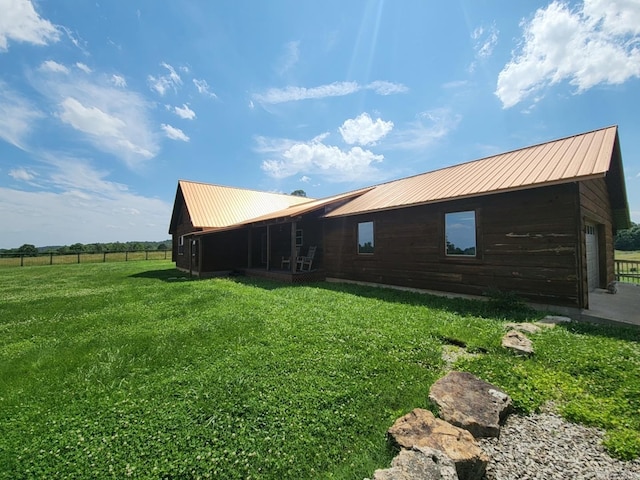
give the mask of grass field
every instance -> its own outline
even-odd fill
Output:
[[[567,419],[607,429],[606,446],[613,455],[629,459],[640,455],[640,333],[636,330],[580,325],[562,326],[533,336],[536,355],[530,359],[515,357],[499,347],[506,320],[535,320],[541,316],[507,300],[492,303],[447,299],[385,289],[320,283],[302,287],[245,279],[187,280],[166,261],[3,268],[0,274],[0,478],[199,478],[366,478],[377,468],[387,468],[393,455],[384,434],[396,418],[416,407],[432,408],[427,399],[430,385],[446,372],[441,356],[443,344],[461,342],[478,355],[456,365],[510,392],[519,411],[530,412],[553,399]]]
[[[615,253],[615,259],[618,260],[625,260],[640,261],[640,251],[624,251],[616,250]]]

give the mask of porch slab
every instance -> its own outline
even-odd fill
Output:
[[[288,283],[298,284],[299,283],[307,283],[320,281],[324,281],[326,277],[324,270],[313,270],[309,271],[292,273],[291,271],[285,270],[248,269],[243,269],[242,273],[248,277],[252,277],[263,278]]]
[[[636,326],[640,327],[640,284],[622,283],[617,283],[617,294],[612,294],[603,289],[597,289],[589,294],[589,309],[581,310],[581,320],[599,323],[612,323],[630,326]]]

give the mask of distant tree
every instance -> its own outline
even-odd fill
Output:
[[[619,250],[628,251],[640,250],[640,225],[638,224],[632,223],[632,227],[628,229],[621,230],[617,232],[615,240],[615,248]]]
[[[76,243],[69,246],[69,251],[73,253],[80,253],[84,251],[85,249],[84,245],[81,243]]]
[[[168,248],[167,244],[161,243],[157,246],[157,250],[167,250]]]
[[[16,250],[16,253],[27,256],[37,256],[38,252],[37,248],[34,245],[30,244],[24,244]]]
[[[296,196],[303,197],[307,197],[307,195],[305,191],[301,189],[298,189],[291,192],[291,195]]]

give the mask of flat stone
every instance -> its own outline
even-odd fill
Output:
[[[433,384],[429,393],[429,399],[439,407],[439,413],[441,418],[454,425],[469,431],[475,438],[499,436],[500,426],[512,409],[512,400],[506,393],[495,386],[467,372],[453,371],[440,379]]]
[[[569,323],[573,321],[570,317],[553,315],[547,315],[541,320],[537,322],[538,324],[547,325],[555,325],[565,323]]]
[[[516,353],[529,356],[534,353],[533,346],[531,340],[522,333],[515,330],[511,330],[503,336],[501,343],[503,347],[511,350]]]
[[[533,323],[507,323],[504,328],[511,330],[516,330],[525,333],[533,334],[538,333],[542,330],[542,327]]]
[[[484,474],[488,460],[488,458],[480,448],[471,433],[455,426],[443,420],[438,419],[428,410],[417,408],[397,420],[387,433],[390,439],[397,445],[406,449],[411,449],[415,446],[432,448],[442,452],[453,461],[459,480],[480,480]]]
[[[409,450],[404,449],[393,459],[391,468],[385,469],[379,469],[374,472],[373,480],[459,480],[454,463],[442,452],[433,448],[415,446]]]

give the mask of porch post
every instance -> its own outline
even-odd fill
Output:
[[[247,261],[247,268],[252,268],[252,229],[250,226],[248,229],[248,249],[247,256],[248,254]]]
[[[297,268],[296,259],[297,261],[296,254],[296,236],[297,222],[292,220],[291,228],[290,249],[290,267],[292,274],[296,272],[296,266]]]
[[[266,256],[266,268],[268,272],[270,270],[271,248],[270,229],[270,225],[267,225],[266,230],[266,251],[267,249]]]

